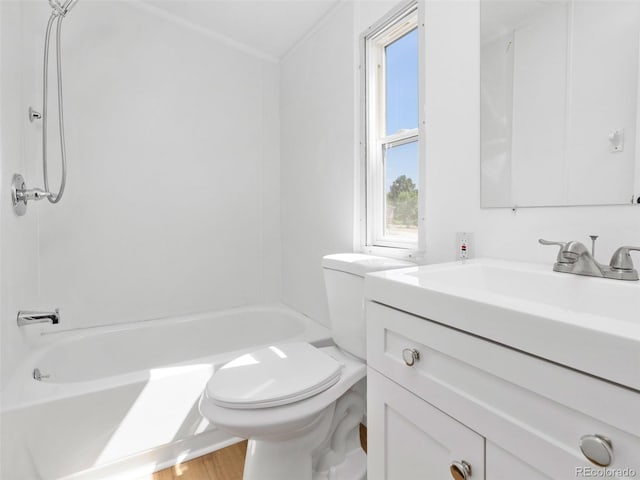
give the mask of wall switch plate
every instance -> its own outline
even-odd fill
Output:
[[[474,257],[473,242],[473,232],[456,232],[456,260],[465,260],[470,259]]]

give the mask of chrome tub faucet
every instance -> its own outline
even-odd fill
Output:
[[[555,245],[560,247],[553,270],[558,272],[622,280],[637,281],[639,278],[638,272],[634,267],[633,262],[631,258],[630,251],[640,251],[640,247],[632,247],[624,246],[619,248],[614,252],[609,265],[603,265],[596,261],[592,254],[585,245],[578,241],[560,242],[548,241],[543,239],[539,239],[539,243],[543,245]],[[592,239],[594,243],[593,250],[595,250],[595,240],[592,235]]]
[[[59,309],[55,309],[55,311],[51,312],[22,311],[19,311],[17,317],[17,326],[23,326],[36,324],[49,323],[55,325],[60,322],[60,316]]]

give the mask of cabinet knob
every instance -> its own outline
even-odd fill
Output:
[[[453,462],[450,466],[450,472],[452,476],[455,480],[467,480],[471,477],[472,473],[471,465],[463,460],[458,462],[459,461]]]
[[[420,356],[419,351],[415,349],[405,348],[402,352],[402,357],[406,365],[410,367],[414,365],[420,358]]]
[[[610,465],[613,459],[613,448],[611,440],[603,435],[595,434],[589,434],[581,437],[579,446],[582,452],[587,459],[594,464],[600,467],[605,467]]]

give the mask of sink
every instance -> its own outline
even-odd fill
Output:
[[[369,299],[540,357],[640,391],[640,283],[589,277],[553,272],[553,266],[487,259],[416,267],[376,273],[366,276],[365,295]]]
[[[553,272],[547,265],[527,264],[481,260],[476,262],[450,264],[432,269],[425,268],[406,275],[416,278],[421,286],[435,289],[464,291],[468,294],[476,293],[483,296],[484,300],[503,301],[515,300],[520,303],[525,302],[533,304],[528,306],[542,305],[561,310],[566,314],[570,312],[590,316],[599,316],[640,325],[640,291],[635,284]]]

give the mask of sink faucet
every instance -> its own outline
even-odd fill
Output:
[[[543,239],[539,239],[539,243],[543,245],[556,245],[560,247],[553,270],[558,272],[622,280],[626,280],[637,281],[639,278],[638,273],[634,266],[630,255],[630,251],[640,251],[640,247],[630,247],[624,246],[616,250],[612,257],[609,265],[604,265],[597,262],[585,245],[577,241],[563,242],[548,241]]]
[[[50,312],[20,311],[18,313],[17,318],[17,322],[18,326],[22,326],[35,324],[46,323],[50,323],[54,325],[59,323],[60,319],[59,309],[54,310],[56,311]]]
[[[563,256],[568,259],[569,259],[571,267],[571,273],[582,275],[603,277],[604,275],[605,267],[597,262],[585,245],[577,241],[570,241],[565,246],[563,252]]]

